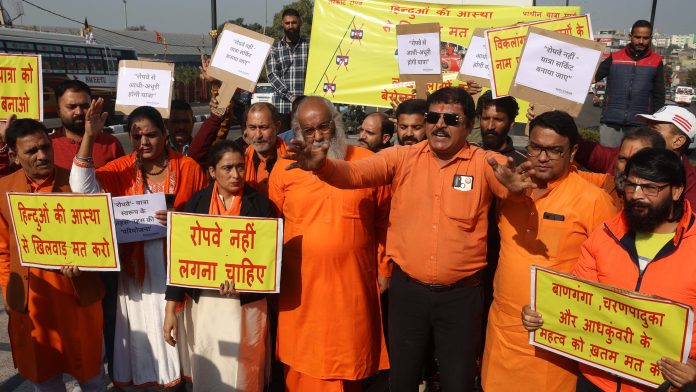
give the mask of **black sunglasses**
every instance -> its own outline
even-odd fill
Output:
[[[451,113],[430,112],[426,112],[425,117],[426,122],[432,124],[437,124],[441,117],[444,117],[444,123],[449,126],[457,126],[464,122],[464,117],[457,114]]]

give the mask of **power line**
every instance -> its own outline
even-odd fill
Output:
[[[115,31],[110,30],[96,26],[90,24],[90,26],[96,29],[104,31],[120,36],[131,39],[148,43],[153,44],[162,44],[158,42],[131,36],[126,34],[119,33]],[[83,25],[83,22],[68,17],[55,12],[33,3],[27,0],[22,1],[36,8],[51,14],[70,21]],[[200,48],[206,45],[191,45],[169,44],[165,44],[168,46],[178,47],[195,48]]]

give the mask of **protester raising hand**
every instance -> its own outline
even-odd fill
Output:
[[[531,162],[525,162],[516,167],[512,158],[508,156],[506,164],[500,164],[494,157],[488,157],[487,160],[489,164],[493,169],[494,174],[497,180],[511,192],[517,194],[521,193],[525,190],[535,188],[538,186],[532,181],[531,177],[534,173]]]
[[[105,123],[109,113],[103,112],[104,101],[103,98],[100,98],[92,100],[90,105],[85,116],[85,136],[89,135],[96,136],[102,132],[104,128]]]
[[[310,144],[294,138],[288,146],[288,151],[291,153],[283,155],[283,158],[293,160],[294,162],[286,166],[286,170],[290,170],[295,168],[299,168],[306,171],[314,171],[318,170],[324,165],[329,147],[329,143],[314,143]]]

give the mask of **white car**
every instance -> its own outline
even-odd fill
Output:
[[[251,103],[252,104],[259,102],[264,102],[273,103],[274,89],[270,83],[259,83],[256,87],[255,91],[252,96]]]

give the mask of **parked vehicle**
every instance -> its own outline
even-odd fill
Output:
[[[603,106],[606,90],[606,83],[604,82],[597,82],[594,86],[594,90],[593,105],[596,106]]]
[[[252,96],[251,100],[251,104],[259,102],[264,102],[273,103],[274,91],[273,86],[269,83],[259,83],[256,87],[255,91]]]
[[[675,91],[674,100],[678,105],[685,106],[690,106],[694,95],[694,90],[692,87],[684,86],[677,86]]]

